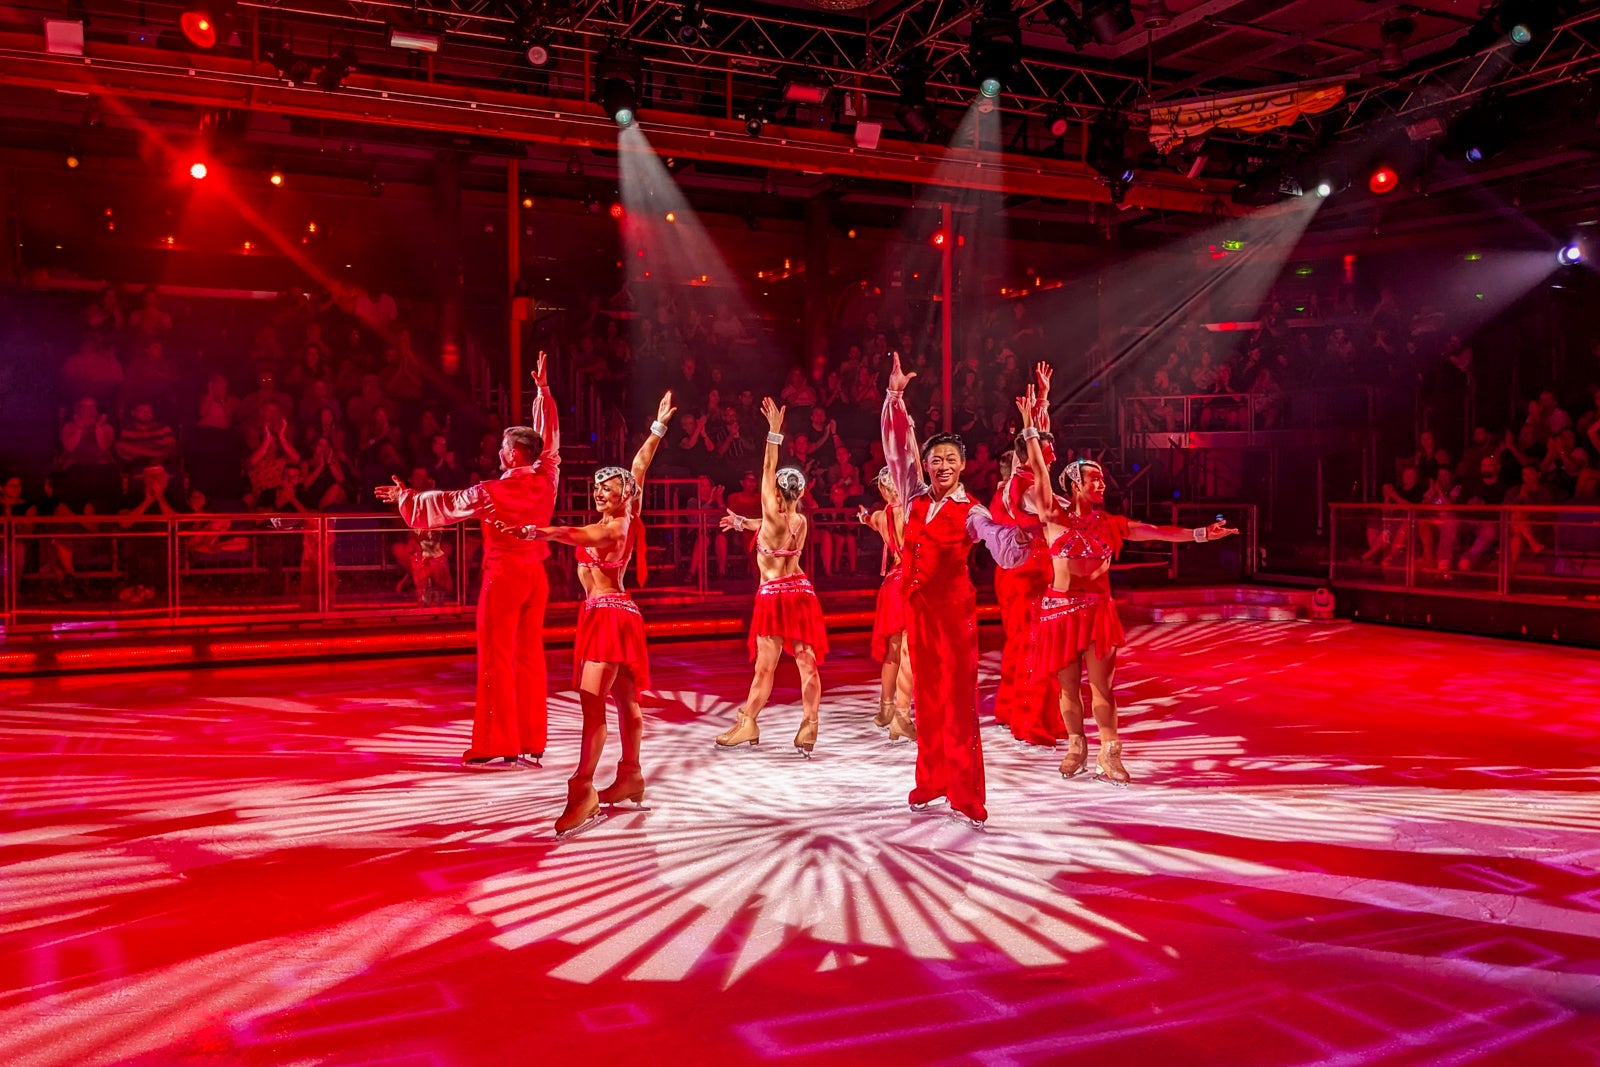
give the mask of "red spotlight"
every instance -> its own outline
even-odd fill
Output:
[[[610,214],[615,219],[621,219],[624,214],[624,206],[619,202],[614,202],[610,207]]]
[[[202,10],[188,10],[180,15],[180,27],[185,37],[197,47],[209,49],[215,46],[217,40],[216,25],[209,12]]]
[[[1398,187],[1398,174],[1393,168],[1387,165],[1382,165],[1373,171],[1369,178],[1369,189],[1376,194],[1386,194]]]
[[[932,238],[932,242],[935,247],[943,247],[946,242],[946,234],[942,231],[937,231]]]
[[[202,161],[196,161],[189,166],[189,173],[192,178],[198,180],[204,179],[208,176],[209,170],[207,164]]]

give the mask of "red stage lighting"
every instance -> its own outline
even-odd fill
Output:
[[[946,241],[946,234],[942,231],[937,231],[931,240],[935,247],[943,247]]]
[[[1387,165],[1382,165],[1373,171],[1369,178],[1369,189],[1376,194],[1386,194],[1397,188],[1399,176],[1393,168]]]
[[[193,179],[199,180],[204,179],[208,176],[209,170],[207,164],[202,161],[194,161],[187,170]]]
[[[620,203],[613,203],[610,208],[610,213],[613,218],[620,219],[624,216],[624,206]]]
[[[184,5],[179,17],[179,26],[185,38],[197,48],[210,49],[227,40],[230,34],[235,0],[189,0]]]

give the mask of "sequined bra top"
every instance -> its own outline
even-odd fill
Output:
[[[586,546],[575,548],[575,560],[577,567],[595,569],[605,573],[620,574],[627,566],[627,557],[614,561],[601,560],[593,549]]]
[[[794,558],[801,556],[801,548],[795,547],[776,549],[760,544],[758,535],[757,552],[761,555],[778,558]],[[788,532],[788,542],[793,547],[797,539],[800,522],[799,516],[791,516]]]
[[[1071,517],[1067,529],[1052,543],[1050,551],[1052,556],[1061,559],[1109,560],[1115,555],[1115,546],[1103,535],[1098,515],[1087,520]]]

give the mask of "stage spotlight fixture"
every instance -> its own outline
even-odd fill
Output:
[[[1080,50],[1088,42],[1090,35],[1078,13],[1068,0],[1048,0],[1042,10],[1046,18],[1062,32],[1071,46],[1076,50]]]
[[[933,116],[928,102],[926,85],[928,76],[925,60],[905,60],[895,70],[895,79],[899,92],[896,114],[897,120],[907,134],[918,140],[926,140],[933,127]]]
[[[685,44],[691,44],[698,40],[702,31],[707,26],[703,0],[687,0],[682,7],[676,26],[676,35],[679,41]]]
[[[535,199],[530,195],[524,195],[521,199],[520,203],[522,208],[525,210],[531,210],[535,205]]]
[[[268,180],[271,185],[275,187],[281,187],[284,183],[285,177],[282,172],[275,169],[269,175]]]
[[[783,98],[785,102],[813,106],[822,106],[826,101],[831,87],[824,83],[794,78],[790,78],[783,84]]]
[[[511,36],[511,43],[523,53],[528,63],[535,67],[545,67],[551,59],[550,35],[544,24],[544,15],[540,5],[532,5],[519,16]]]
[[[1113,44],[1135,27],[1135,21],[1131,12],[1129,0],[1084,0],[1082,20],[1084,24],[1101,44]]]
[[[1499,100],[1488,100],[1480,107],[1472,109],[1458,119],[1449,135],[1448,142],[1460,157],[1473,164],[1481,163],[1501,153],[1508,145],[1510,140]]]
[[[1331,182],[1324,180],[1317,183],[1314,190],[1317,196],[1324,199],[1330,197],[1334,191]]]
[[[1126,127],[1122,116],[1110,111],[1102,113],[1091,131],[1087,160],[1092,169],[1106,180],[1110,191],[1112,204],[1121,203],[1135,176],[1134,166],[1126,152]]]
[[[1166,0],[1147,0],[1143,14],[1142,24],[1145,29],[1161,29],[1171,24],[1173,17],[1167,6]]]
[[[620,220],[623,216],[625,212],[624,206],[619,202],[613,202],[608,210],[612,218]]]
[[[664,220],[668,223],[675,223],[677,219],[675,212],[669,211],[664,214]]]
[[[551,55],[548,37],[537,35],[529,39],[524,48],[525,58],[530,65],[536,67],[544,67],[549,63]]]
[[[634,123],[641,99],[643,79],[643,64],[639,57],[624,46],[613,43],[601,54],[596,64],[595,78],[602,110],[614,120],[619,127],[626,128]]]
[[[236,0],[190,0],[179,15],[179,28],[188,42],[198,48],[211,49],[220,41],[225,43],[230,33]]]
[[[745,130],[752,137],[760,137],[767,120],[762,109],[756,108],[748,112],[745,117]]]
[[[203,161],[196,160],[189,166],[188,171],[190,177],[196,180],[202,180],[208,177],[209,171],[208,165]]]
[[[344,81],[356,66],[357,56],[353,47],[348,45],[336,55],[330,58],[327,62],[315,75],[315,83],[325,91],[333,91],[341,87]]]
[[[1415,31],[1416,23],[1409,15],[1386,20],[1381,26],[1381,34],[1384,44],[1377,63],[1377,71],[1391,73],[1404,69],[1407,63],[1404,47]]]
[[[78,152],[74,149],[69,149],[65,155],[64,160],[64,164],[69,170],[78,168],[81,164],[81,158]]]
[[[1371,192],[1381,195],[1392,192],[1398,187],[1399,175],[1394,168],[1386,164],[1382,164],[1372,171],[1369,177],[1368,185]]]
[[[999,96],[1019,68],[1021,53],[1021,38],[1018,18],[1011,8],[1011,0],[987,0],[979,17],[973,21],[969,46],[969,56],[981,97],[992,101]]]
[[[442,42],[442,35],[435,32],[395,26],[390,26],[387,31],[387,42],[389,47],[400,50],[430,53],[438,53]]]
[[[1058,104],[1050,107],[1046,115],[1047,127],[1051,136],[1057,138],[1061,138],[1065,136],[1069,128],[1069,111],[1064,107]]]
[[[1583,249],[1576,243],[1570,243],[1558,251],[1558,262],[1563,266],[1575,266],[1582,262],[1584,258]]]

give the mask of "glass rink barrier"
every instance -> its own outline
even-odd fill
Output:
[[[411,530],[393,513],[214,513],[148,517],[77,515],[4,520],[3,608],[6,631],[14,634],[356,619],[466,616],[473,612],[481,580],[483,541],[478,521],[422,532]],[[709,597],[750,595],[757,582],[753,534],[719,529],[726,507],[648,508],[644,511],[643,582],[635,559],[625,582],[642,600],[691,602]],[[1244,536],[1212,544],[1129,543],[1122,562],[1166,570],[1166,577],[1189,582],[1237,582],[1255,573],[1257,520],[1253,504],[1171,505],[1134,518],[1189,527],[1207,525],[1221,512]],[[850,507],[809,511],[810,529],[800,563],[820,592],[875,591],[886,563],[882,539]],[[552,603],[575,602],[583,597],[571,549],[554,543],[546,567]],[[992,581],[994,564],[982,550],[974,552],[973,576],[981,587]],[[553,518],[558,526],[596,522],[594,511],[565,511]]]
[[[1369,425],[1373,418],[1375,393],[1370,388],[1354,386],[1330,389],[1252,393],[1217,393],[1127,397],[1121,404],[1123,440],[1140,435],[1215,433],[1251,433],[1284,430],[1308,430]]]
[[[1509,505],[1497,507],[1332,504],[1330,580],[1338,583],[1428,591],[1600,602],[1600,504],[1551,507]]]

